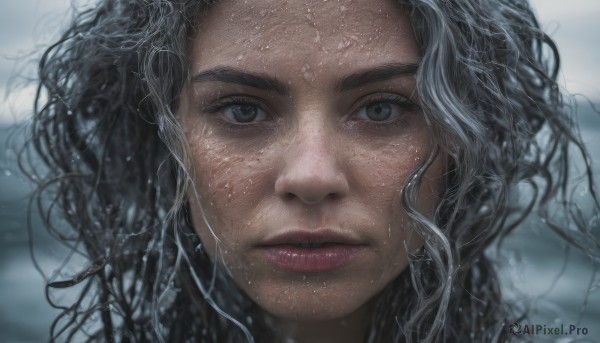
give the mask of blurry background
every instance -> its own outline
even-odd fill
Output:
[[[26,80],[35,77],[35,62],[46,45],[58,36],[60,29],[69,19],[70,0],[3,0],[0,6],[0,324],[0,342],[44,342],[47,338],[48,328],[56,312],[47,305],[44,296],[44,281],[32,264],[28,247],[27,218],[27,195],[32,188],[19,173],[15,160],[19,145],[26,137],[23,129],[30,114],[34,85],[26,86]],[[578,337],[600,341],[600,291],[585,294],[593,276],[592,266],[586,258],[574,252],[565,255],[563,246],[554,236],[532,225],[526,225],[507,240],[501,259],[505,281],[520,292],[509,291],[510,295],[524,299],[523,306],[536,299],[534,317],[525,324],[569,325],[576,324],[589,328],[589,335]],[[562,55],[562,83],[570,92],[583,95],[576,98],[580,104],[579,115],[583,136],[596,163],[594,169],[599,178],[600,162],[600,115],[594,114],[584,96],[600,109],[600,46],[598,39],[600,32],[600,0],[574,0],[567,3],[561,0],[532,0],[542,25],[557,42]],[[46,271],[59,263],[63,251],[58,244],[48,239],[35,215],[32,223],[36,256]],[[85,4],[88,0],[79,0],[77,4]],[[563,272],[558,282],[553,281]],[[545,337],[532,337],[537,341]],[[9,87],[15,89],[8,94]]]

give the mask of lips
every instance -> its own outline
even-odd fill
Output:
[[[283,233],[267,239],[260,243],[258,247],[268,262],[277,268],[295,272],[324,272],[336,270],[348,265],[368,246],[356,237],[330,230],[320,230],[318,231],[295,231]]]

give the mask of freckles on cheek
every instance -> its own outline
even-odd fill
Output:
[[[406,179],[412,170],[413,164],[407,165],[406,161],[408,158],[399,155],[397,151],[386,152],[381,154],[369,156],[369,158],[357,157],[362,160],[360,167],[354,169],[360,171],[356,176],[356,187],[362,188],[362,191],[366,192],[371,203],[378,204],[379,211],[389,210],[399,206],[402,187]]]
[[[395,142],[375,146],[367,153],[354,156],[354,169],[359,172],[355,176],[355,184],[365,192],[371,204],[376,204],[376,212],[380,215],[389,214],[392,224],[397,223],[403,225],[407,223],[406,213],[401,204],[402,191],[405,183],[416,168],[427,159],[431,149],[427,131],[423,127],[414,131],[411,137],[399,139]],[[440,193],[441,165],[439,157],[429,168],[427,172],[423,177],[417,200],[417,209],[427,215],[432,215]]]
[[[262,194],[268,186],[267,177],[269,171],[264,169],[264,158],[251,154],[238,152],[235,148],[230,147],[221,142],[217,142],[209,137],[195,139],[190,141],[191,154],[195,172],[193,177],[196,194],[200,197],[200,201],[209,222],[219,238],[226,242],[234,243],[236,237],[235,233],[239,230],[243,230],[248,226]],[[197,216],[198,209],[192,209],[194,213],[196,229],[201,232],[202,221]]]

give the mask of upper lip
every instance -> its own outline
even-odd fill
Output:
[[[270,236],[263,240],[257,245],[262,246],[270,246],[296,244],[312,244],[331,243],[351,245],[364,245],[365,242],[351,234],[340,232],[335,230],[325,229],[321,229],[317,230],[296,230],[283,232]]]

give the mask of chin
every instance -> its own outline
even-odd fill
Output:
[[[343,300],[338,302],[329,299],[325,302],[320,299],[316,301],[308,301],[283,303],[272,306],[265,304],[260,305],[268,314],[280,320],[300,322],[324,322],[338,320],[343,321],[346,317],[350,316],[361,308],[363,304],[356,304],[356,306]]]
[[[262,287],[258,284],[246,291],[253,301],[269,315],[281,320],[303,322],[325,322],[335,320],[342,320],[369,307],[380,291],[378,285],[368,284],[360,285],[355,282],[351,284],[344,282],[313,280],[308,278],[295,284],[282,284],[275,281],[269,281]]]

